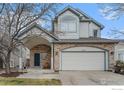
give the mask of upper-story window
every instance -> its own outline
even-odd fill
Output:
[[[98,37],[98,30],[93,30],[93,37]]]
[[[67,16],[63,17],[61,21],[60,26],[61,31],[66,32],[76,32],[77,30],[77,26],[76,19],[74,17],[70,16]]]

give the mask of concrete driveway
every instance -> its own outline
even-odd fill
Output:
[[[34,69],[28,69],[27,73],[28,71],[28,73],[23,74],[17,77],[18,78],[27,78],[42,79],[60,79],[63,85],[124,85],[124,75],[120,75],[112,72],[102,71],[63,71],[55,72],[50,70],[46,71],[48,70]]]
[[[124,75],[120,75],[112,72],[102,71],[60,71],[59,74],[59,76],[63,85],[124,85]]]

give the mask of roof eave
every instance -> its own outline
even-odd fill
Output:
[[[63,41],[55,41],[52,43],[61,44],[66,44],[64,43],[68,44],[66,43],[70,44],[74,43],[78,43],[81,44],[79,43],[86,44],[104,44],[102,43],[107,44],[116,44],[120,42],[83,42],[79,41],[81,42],[77,41],[79,42],[75,41],[70,41],[72,42],[65,41],[67,42]]]

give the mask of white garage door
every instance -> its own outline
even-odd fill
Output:
[[[72,51],[65,51],[61,53],[61,70],[104,70],[104,65],[105,67],[104,62],[105,59],[104,58],[104,52],[99,52],[91,51],[87,52],[89,51],[86,52]]]

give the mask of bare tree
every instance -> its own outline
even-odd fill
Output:
[[[25,4],[21,3],[23,4],[1,4],[0,7],[0,54],[3,58],[4,60],[4,64],[6,69],[6,73],[9,74],[11,72],[10,67],[10,63],[11,53],[12,53],[14,49],[23,44],[22,42],[23,41],[19,39],[18,36],[21,32],[24,29],[28,26],[37,21],[41,19],[42,20],[48,20],[52,17],[54,13],[56,13],[57,8],[58,4],[52,4],[54,3],[48,4],[50,3],[40,4]]]
[[[116,3],[112,4],[98,4],[100,8],[100,11],[103,17],[109,20],[119,20],[119,18],[124,16],[124,3]],[[116,38],[120,37],[124,35],[124,29],[120,29],[116,27],[111,28],[109,29],[111,30],[109,34],[112,36],[114,36],[114,38]]]
[[[124,3],[117,3],[113,4],[98,4],[100,8],[100,12],[102,13],[103,17],[104,17],[110,20],[116,20],[123,16],[124,14]]]

